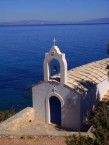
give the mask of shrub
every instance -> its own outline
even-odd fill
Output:
[[[71,135],[67,137],[66,136],[66,141],[67,145],[94,145],[94,140],[92,138],[83,136],[80,134],[78,136],[76,135]]]
[[[12,107],[10,110],[2,111],[0,111],[0,122],[1,122],[7,119],[15,114],[15,111]]]
[[[96,111],[95,112],[94,116],[92,118],[92,125],[94,129],[92,131],[93,135],[94,133],[95,139],[95,144],[100,145],[109,145],[109,109],[108,104],[102,103],[101,102],[99,106],[98,106]]]

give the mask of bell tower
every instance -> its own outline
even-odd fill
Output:
[[[57,48],[59,47],[55,45],[56,41],[54,38],[53,43],[54,41],[54,46],[51,47],[53,48],[51,48],[49,53],[45,53],[44,66],[44,81],[49,81],[50,79],[50,67],[49,69],[50,65],[50,62],[54,59],[55,59],[59,62],[60,66],[60,83],[65,84],[67,84],[67,62],[65,56],[65,54],[61,53],[59,48]]]

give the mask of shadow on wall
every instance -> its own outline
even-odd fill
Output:
[[[97,88],[97,84],[90,81],[84,81],[84,80],[80,82],[79,81],[80,85],[81,85],[87,89],[87,91],[83,93],[81,97],[81,101],[79,102],[81,102],[80,106],[81,120],[81,124],[88,120],[89,117],[91,112],[95,107],[100,100],[100,96],[98,91]]]

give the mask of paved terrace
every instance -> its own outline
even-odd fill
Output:
[[[25,135],[29,136],[27,135],[38,136],[63,136],[73,134],[78,134],[78,132],[76,132],[65,130],[58,126],[53,124],[47,124],[37,121],[37,119],[34,120],[34,109],[32,107],[28,107],[26,108],[13,116],[1,123],[0,124],[0,136],[20,136]],[[86,136],[90,132],[82,132],[82,134]]]
[[[81,93],[86,91],[90,88],[97,84],[98,84],[103,81],[107,78],[107,72],[106,68],[109,63],[109,58],[108,58],[98,61],[93,62],[79,67],[74,68],[70,70],[68,70],[67,77],[67,85],[72,88],[76,90],[77,90],[77,92]],[[53,79],[59,80],[59,74],[56,75],[51,78],[55,78]]]

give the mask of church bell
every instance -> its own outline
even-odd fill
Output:
[[[57,68],[56,65],[54,65],[53,70],[55,72],[57,72]]]

